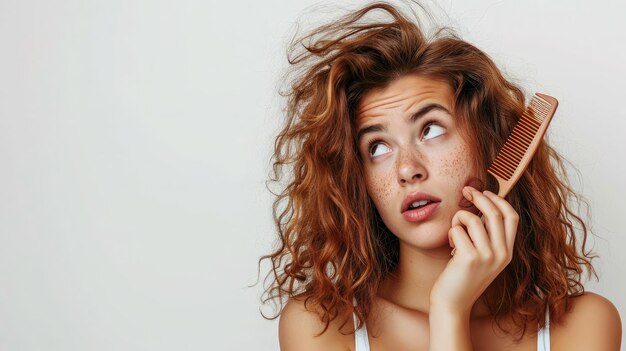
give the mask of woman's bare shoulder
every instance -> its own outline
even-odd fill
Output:
[[[556,326],[550,326],[551,332],[551,342],[554,349],[561,350],[581,350],[616,351],[620,350],[622,332],[621,319],[618,311],[611,301],[600,295],[590,292],[585,292],[583,295],[571,298],[572,308],[570,312],[565,315],[563,322]]]
[[[290,298],[281,313],[279,321],[279,338],[281,351],[292,351],[297,350],[306,351],[311,350],[352,351],[354,342],[354,334],[343,335],[339,330],[341,323],[336,319],[331,322],[328,328],[323,334],[318,336],[326,326],[320,319],[318,314],[305,308],[303,299]]]

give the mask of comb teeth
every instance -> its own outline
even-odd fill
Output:
[[[508,137],[503,147],[496,158],[488,168],[488,172],[495,176],[500,177],[507,181],[509,181],[518,167],[545,119],[550,119],[554,112],[555,106],[542,97],[542,93],[534,95],[519,121]],[[543,137],[543,133],[539,136]]]

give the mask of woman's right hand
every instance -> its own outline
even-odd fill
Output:
[[[453,313],[458,313],[469,316],[474,303],[503,269],[508,265],[511,260],[516,235],[519,216],[513,207],[504,199],[488,191],[482,193],[474,188],[467,186],[463,189],[463,195],[470,201],[482,212],[484,220],[475,214],[461,209],[453,216],[451,228],[448,233],[451,246],[454,250],[454,254],[448,264],[431,289],[430,298],[431,307],[442,308]]]

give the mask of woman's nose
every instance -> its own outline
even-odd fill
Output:
[[[427,172],[423,162],[424,160],[422,156],[417,151],[410,152],[406,151],[400,153],[397,163],[398,182],[402,185],[411,184],[415,182],[422,181],[427,178]]]

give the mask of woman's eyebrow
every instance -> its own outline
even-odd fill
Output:
[[[435,110],[439,110],[451,115],[450,111],[443,106],[437,103],[431,103],[424,106],[412,114],[409,119],[409,123],[414,123],[429,112]],[[359,129],[357,133],[357,140],[361,140],[361,139],[365,134],[374,132],[385,131],[387,130],[386,126],[381,124],[374,124],[369,126],[365,127]]]

